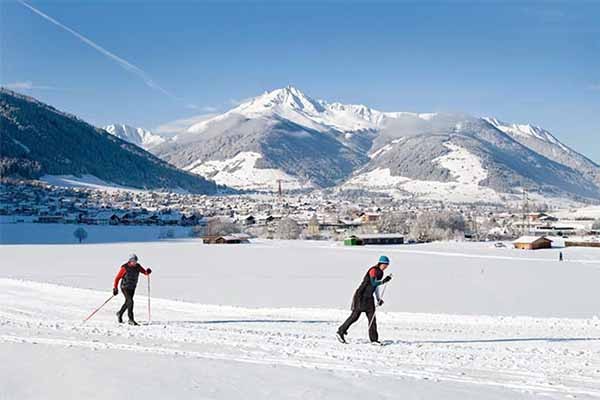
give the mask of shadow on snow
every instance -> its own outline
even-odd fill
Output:
[[[407,344],[411,345],[420,344],[475,344],[496,343],[541,342],[577,342],[596,341],[600,341],[600,338],[563,338],[541,337],[535,338],[503,338],[481,339],[464,339],[442,340],[414,341],[403,341],[405,340],[387,341],[390,344]]]

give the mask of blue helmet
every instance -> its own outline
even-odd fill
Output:
[[[379,259],[378,263],[381,264],[390,264],[390,261],[388,257],[386,256],[380,256]]]

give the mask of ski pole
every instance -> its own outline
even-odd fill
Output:
[[[370,329],[375,319],[375,315],[376,313],[374,310],[373,316],[370,321],[368,327],[368,329]],[[384,285],[380,298],[382,301],[387,287],[387,285]],[[392,274],[389,275],[392,276]]]
[[[147,294],[148,302],[148,323],[150,323],[151,319],[151,309],[150,290],[150,275],[147,275],[147,288],[148,296]]]
[[[116,296],[114,295],[113,295],[107,299],[103,304],[94,311],[86,318],[85,318],[83,322],[85,323],[86,322],[90,319],[101,309],[111,300]]]
[[[368,326],[368,330],[370,330],[373,323],[375,319],[376,313],[375,309],[373,315],[373,316],[370,321]]]

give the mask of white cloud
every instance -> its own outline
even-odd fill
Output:
[[[200,106],[193,104],[187,104],[186,107],[187,108],[195,110],[198,110],[207,113],[214,113],[219,110],[218,109],[217,107],[209,106]]]
[[[25,81],[23,82],[17,82],[2,84],[2,86],[12,90],[31,90],[33,87],[33,83],[30,81]]]
[[[0,86],[13,90],[19,91],[20,90],[26,91],[27,90],[32,90],[36,89],[41,90],[65,90],[60,88],[52,86],[41,85],[37,85],[30,81],[19,81],[15,82],[2,84]]]
[[[236,107],[252,99],[254,97],[246,97],[248,98],[238,99],[230,99],[229,102],[232,106]]]
[[[152,131],[159,134],[167,136],[172,135],[183,132],[193,125],[214,117],[217,114],[211,113],[194,116],[187,118],[179,119],[161,124]]]

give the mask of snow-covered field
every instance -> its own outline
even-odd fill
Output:
[[[566,262],[557,262],[557,250],[531,252],[493,248],[490,244],[438,243],[425,245],[348,248],[335,243],[263,241],[247,245],[204,245],[192,240],[162,242],[71,245],[0,245],[0,346],[4,361],[0,369],[0,398],[114,398],[125,392],[144,398],[204,398],[351,399],[372,396],[390,399],[483,399],[600,398],[600,296],[596,295],[600,274],[600,250],[564,248]],[[374,347],[366,343],[366,319],[350,329],[350,345],[340,345],[332,334],[347,315],[350,298],[363,273],[382,252],[391,257],[394,277],[385,294],[386,304],[378,312],[380,335],[388,346]],[[130,251],[138,252],[141,264],[152,267],[152,322],[137,328],[116,324],[114,312],[123,300],[119,295],[85,325],[81,320],[110,296],[113,276]],[[146,322],[146,281],[142,276],[136,297],[136,316]]]

